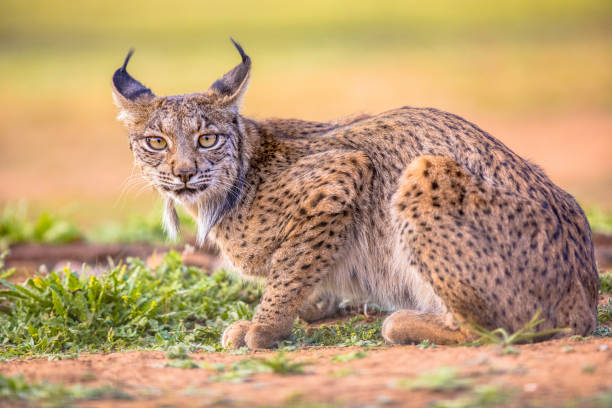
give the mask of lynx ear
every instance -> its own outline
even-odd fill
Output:
[[[231,41],[238,51],[242,59],[241,63],[228,72],[221,78],[214,82],[205,94],[211,97],[215,104],[233,108],[237,111],[241,103],[247,88],[249,80],[251,67],[251,59],[244,51],[242,47],[230,37]]]
[[[132,48],[128,53],[122,66],[116,70],[112,77],[113,93],[113,97],[116,104],[121,110],[119,115],[119,119],[127,123],[133,121],[155,97],[151,90],[132,77],[126,70],[128,63],[134,51]]]

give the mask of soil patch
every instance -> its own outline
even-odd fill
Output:
[[[73,360],[51,361],[42,359],[8,362],[0,365],[0,371],[5,375],[23,374],[30,381],[47,381],[69,385],[80,384],[89,387],[109,385],[132,395],[133,401],[110,400],[89,402],[85,406],[107,407],[176,406],[232,406],[243,407],[266,406],[310,406],[315,402],[345,407],[378,406],[427,406],[436,401],[471,397],[480,384],[488,384],[507,399],[503,406],[558,406],[572,401],[584,407],[588,398],[610,391],[612,384],[612,339],[595,339],[581,340],[565,339],[531,345],[515,346],[516,354],[504,354],[496,346],[476,347],[439,347],[422,349],[417,346],[400,346],[366,350],[364,358],[343,362],[334,362],[334,356],[355,352],[356,348],[312,348],[286,353],[292,360],[309,363],[302,374],[283,375],[271,373],[255,373],[236,382],[214,380],[220,374],[213,368],[186,369],[167,367],[169,360],[163,352],[126,352],[102,355],[83,355]],[[448,392],[409,389],[401,386],[401,380],[416,378],[424,373],[439,372],[442,366],[455,368],[457,378],[468,380],[465,386]],[[246,355],[193,353],[190,358],[196,363],[213,367],[220,365],[227,367],[245,358],[272,358],[276,351],[254,351]]]

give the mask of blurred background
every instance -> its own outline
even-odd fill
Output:
[[[374,113],[405,105],[431,106],[456,113],[484,128],[519,154],[541,165],[554,181],[574,195],[593,216],[611,224],[612,197],[612,3],[608,0],[518,0],[503,2],[439,0],[423,1],[212,1],[129,1],[1,0],[0,7],[0,209],[6,218],[25,217],[23,213],[65,218],[98,239],[116,239],[132,217],[148,213],[159,205],[156,196],[128,177],[134,172],[125,132],[115,118],[117,112],[111,98],[110,77],[132,46],[136,49],[129,72],[160,95],[203,91],[217,78],[240,61],[228,38],[239,40],[253,60],[253,76],[242,114],[252,117],[293,117],[322,121],[360,112]],[[160,219],[152,215],[150,223],[157,225]]]

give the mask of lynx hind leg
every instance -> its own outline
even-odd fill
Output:
[[[298,312],[299,317],[309,323],[335,316],[338,312],[341,299],[334,295],[323,291],[316,291],[310,295],[304,306]]]
[[[429,283],[466,336],[469,322],[491,329],[499,327],[514,331],[524,326],[539,309],[547,321],[536,328],[542,330],[566,325],[559,306],[572,288],[570,271],[564,272],[565,265],[557,259],[548,258],[553,251],[548,245],[556,227],[553,222],[544,222],[553,213],[511,191],[501,190],[477,179],[452,159],[438,156],[421,156],[413,161],[404,172],[393,200],[393,215],[398,230],[400,247],[404,249],[409,262],[420,274],[423,281]],[[442,316],[417,316],[403,312],[395,316],[390,316],[387,329],[391,341],[419,341],[428,336],[442,335],[444,342],[461,341],[452,320]],[[414,335],[410,336],[410,325],[414,326]],[[404,316],[408,321],[399,323]]]
[[[474,336],[468,331],[457,325],[454,316],[451,314],[421,313],[416,311],[403,309],[395,312],[388,316],[383,323],[382,330],[382,336],[388,342],[394,344],[400,344],[419,343],[424,340],[428,340],[433,343],[442,345],[447,344],[451,344],[464,343],[474,339]]]

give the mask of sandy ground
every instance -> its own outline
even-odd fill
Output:
[[[135,398],[129,401],[107,400],[87,402],[84,406],[99,407],[124,407],[173,406],[181,407],[236,406],[243,407],[266,406],[311,406],[316,402],[342,407],[389,406],[422,407],[437,401],[469,396],[476,385],[493,384],[509,396],[504,406],[563,406],[573,401],[586,407],[585,399],[612,390],[612,339],[599,338],[579,341],[570,339],[553,341],[533,345],[515,346],[519,354],[503,355],[496,346],[470,347],[438,347],[420,350],[417,346],[397,346],[368,350],[365,357],[347,362],[333,362],[334,356],[351,352],[355,348],[313,348],[287,353],[292,360],[310,363],[301,374],[284,375],[269,373],[253,374],[242,382],[222,382],[210,380],[219,373],[209,369],[186,369],[166,367],[168,360],[162,352],[127,352],[99,355],[83,355],[73,360],[49,361],[41,359],[9,362],[0,365],[0,371],[5,375],[23,373],[29,380],[44,380],[68,385],[81,384],[90,387],[110,385],[128,393]],[[444,392],[408,389],[398,385],[398,381],[436,370],[442,367],[455,367],[461,377],[468,378],[472,383],[467,389]],[[248,356],[238,355],[193,353],[191,359],[198,363],[221,364],[228,366],[241,359],[253,357],[268,358],[274,356],[274,351],[253,351]]]
[[[108,399],[82,402],[82,406],[101,407],[199,407],[220,406],[253,407],[257,406],[326,407],[429,406],[436,401],[471,397],[479,384],[495,385],[508,399],[502,406],[574,406],[607,406],[589,404],[589,399],[607,393],[607,398],[612,398],[612,338],[591,338],[586,340],[569,339],[550,341],[532,345],[515,346],[518,354],[504,354],[498,346],[466,347],[442,347],[421,349],[416,346],[383,347],[367,350],[364,358],[343,362],[331,361],[334,356],[359,350],[355,348],[306,348],[287,353],[292,361],[309,363],[302,374],[283,375],[268,373],[251,374],[240,382],[214,381],[219,372],[209,369],[184,369],[167,367],[168,359],[163,352],[123,352],[108,354],[84,354],[75,359],[55,361],[44,359],[16,360],[0,364],[0,373],[7,375],[24,374],[29,381],[47,381],[71,386],[76,384],[91,388],[108,385],[130,394],[134,398],[128,401]],[[134,254],[143,256],[155,249],[144,245],[126,246],[120,254],[115,246],[73,244],[62,247],[21,246],[13,254],[12,262],[18,262],[14,255],[49,263],[62,262],[57,256],[63,253],[81,254],[84,261],[105,257],[105,250],[112,256]],[[468,378],[471,383],[466,389],[444,392],[413,390],[397,385],[398,381],[436,370],[442,367],[455,367],[461,377]],[[190,356],[195,363],[227,366],[246,358],[271,358],[276,351],[253,351],[246,355],[234,355],[226,353],[195,353]],[[186,262],[202,265],[216,260],[211,253],[188,255]],[[609,256],[612,245],[610,237],[601,236],[596,240],[598,253]],[[606,302],[610,295],[600,295],[600,303]]]

